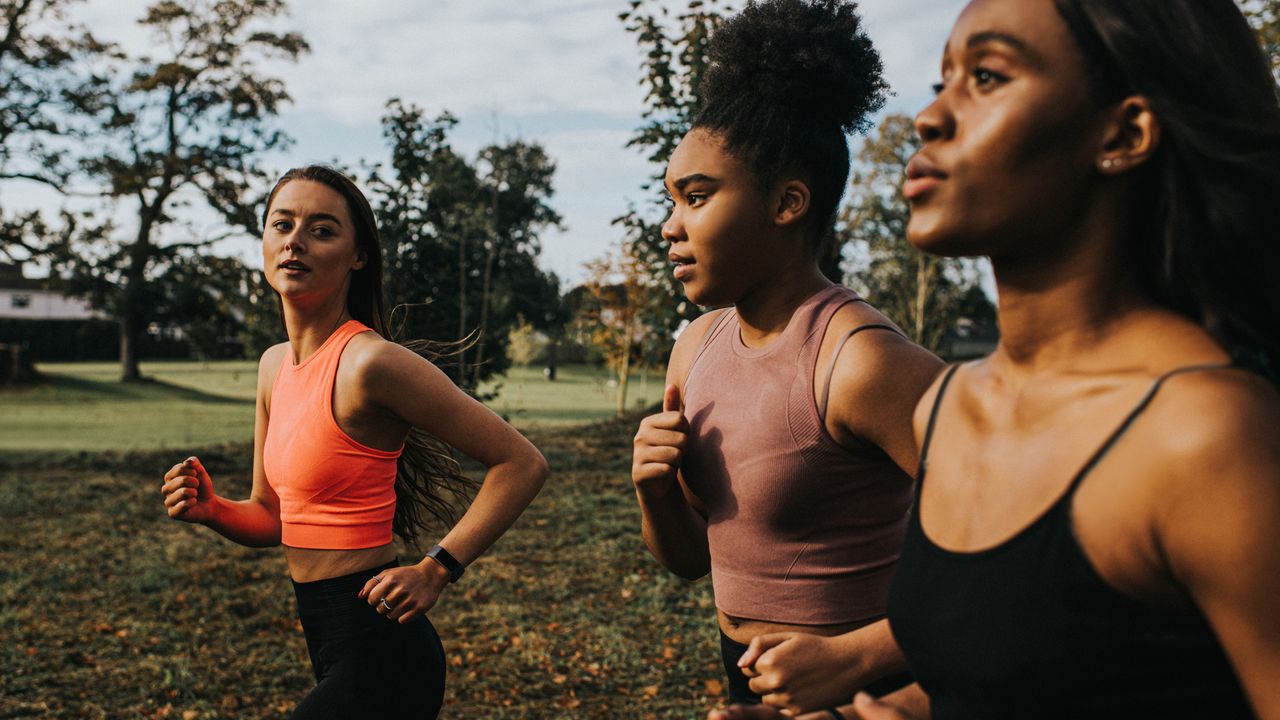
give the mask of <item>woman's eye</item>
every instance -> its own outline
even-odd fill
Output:
[[[279,220],[272,224],[272,227],[279,232],[288,232],[292,227],[291,223],[283,220]]]
[[[334,233],[332,229],[324,226],[319,226],[313,229],[313,233],[317,236],[323,238],[333,237]]]
[[[942,82],[937,82],[930,86],[935,96],[941,94],[945,88],[945,84]]]
[[[707,196],[701,193],[688,193],[686,196],[687,203],[692,206],[706,200]]]
[[[1005,76],[982,67],[976,67],[972,73],[974,78],[978,86],[988,86],[1006,80]]]

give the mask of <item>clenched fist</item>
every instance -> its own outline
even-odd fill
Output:
[[[689,423],[683,412],[683,404],[678,387],[673,384],[666,386],[662,412],[646,417],[641,423],[634,440],[632,478],[639,494],[648,499],[659,499],[676,487],[677,477],[689,431]]]

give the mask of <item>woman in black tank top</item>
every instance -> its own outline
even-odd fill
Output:
[[[991,357],[950,370],[922,400],[914,418],[922,446],[919,493],[889,604],[890,626],[920,684],[879,702],[860,694],[854,707],[865,720],[904,718],[1280,718],[1280,400],[1273,371],[1280,354],[1280,301],[1269,283],[1280,265],[1277,238],[1280,202],[1280,112],[1274,80],[1248,24],[1232,0],[973,0],[957,21],[945,52],[937,99],[916,118],[923,149],[910,163],[904,193],[912,204],[909,239],[928,253],[990,256],[999,292],[1001,343]]]

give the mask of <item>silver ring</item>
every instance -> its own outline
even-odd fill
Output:
[[[376,583],[380,583],[382,581],[382,577],[380,576],[373,576],[372,581]]]
[[[385,598],[380,599],[380,605],[387,611],[389,612],[393,609],[387,603]]]

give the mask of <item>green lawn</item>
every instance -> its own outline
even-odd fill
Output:
[[[157,490],[160,474],[173,460],[166,451],[0,456],[0,695],[0,718],[284,719],[313,684],[281,550],[236,546],[206,529],[166,519]],[[637,505],[628,475],[630,446],[638,415],[626,420],[576,426],[571,433],[554,427],[530,428],[530,438],[543,450],[554,470],[546,486],[518,523],[445,594],[429,616],[440,632],[449,658],[445,718],[608,718],[622,720],[697,719],[724,699],[710,582],[683,583],[654,562],[643,546]],[[199,451],[221,495],[241,498],[249,491],[249,447],[243,444]],[[401,557],[421,557],[420,551],[404,548]]]
[[[248,441],[252,432],[256,363],[251,361],[189,362],[143,362],[142,371],[151,381],[127,385],[117,382],[118,365],[111,363],[42,364],[38,368],[49,380],[33,387],[0,390],[0,452],[138,450],[200,447]],[[540,368],[514,368],[508,375],[482,388],[482,392],[499,388],[491,407],[522,429],[543,425],[566,426],[612,417],[616,390],[609,386],[607,370],[585,366],[561,367],[556,382],[546,381]],[[657,370],[649,380],[637,375],[630,385],[628,407],[634,408],[658,402],[662,391],[662,378]]]

